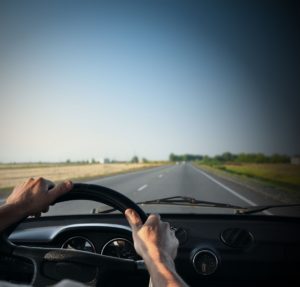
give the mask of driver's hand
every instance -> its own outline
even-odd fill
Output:
[[[174,231],[170,229],[169,223],[161,221],[159,215],[152,214],[148,217],[147,221],[143,224],[140,217],[133,209],[128,209],[125,211],[125,215],[132,229],[135,251],[144,259],[150,259],[154,261],[160,261],[162,257],[166,256],[175,259],[177,254],[177,250],[179,243],[175,235]]]
[[[43,212],[47,212],[50,204],[57,198],[63,194],[71,190],[73,186],[72,181],[66,181],[56,186],[50,181],[43,178],[39,178],[35,179],[31,178],[22,184],[15,187],[13,191],[7,199],[6,202],[7,204],[14,205],[24,213],[23,215],[26,216],[32,215],[39,216]]]

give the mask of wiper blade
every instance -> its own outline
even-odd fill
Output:
[[[300,208],[300,203],[293,204],[289,204],[267,205],[261,206],[243,207],[225,203],[212,202],[208,201],[198,200],[194,198],[190,197],[180,196],[172,196],[174,197],[169,197],[158,199],[145,201],[137,202],[138,205],[168,205],[187,206],[192,207],[190,206],[199,207],[212,207],[225,208],[234,209],[235,214],[245,215],[246,214],[252,214],[264,211],[270,209],[274,208],[291,207],[295,207],[299,206]],[[100,211],[93,210],[93,213],[111,213],[117,209],[112,208]]]
[[[153,205],[151,204],[158,205],[170,205],[185,206],[206,207],[211,207],[228,208],[237,210],[237,209],[241,210],[245,208],[243,207],[229,204],[225,203],[220,203],[207,201],[199,200],[196,199],[191,197],[179,196],[175,196],[171,197],[168,197],[159,199],[144,201],[138,202],[135,204],[142,205]],[[93,213],[109,213],[114,211],[117,209],[111,208],[113,209],[108,209],[103,211],[95,212]]]
[[[233,205],[225,203],[220,203],[207,201],[199,200],[196,199],[191,197],[177,196],[173,196],[175,197],[169,197],[153,200],[139,202],[137,203],[142,205],[147,204],[162,204],[186,206],[193,206],[212,207],[231,208],[235,209],[240,208],[242,209],[243,207]]]
[[[259,206],[249,207],[245,207],[238,209],[236,209],[236,214],[251,214],[263,211],[274,208],[291,207],[295,207],[300,206],[300,203],[295,203],[297,204],[285,204],[271,205]]]

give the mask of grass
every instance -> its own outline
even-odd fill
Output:
[[[43,177],[56,182],[62,181],[67,179],[76,180],[84,180],[112,175],[121,173],[159,166],[164,164],[157,162],[159,163],[126,163],[104,164],[38,164],[0,164],[0,197],[6,197],[11,191],[13,187],[23,182],[30,177],[36,178],[37,177]]]
[[[254,191],[261,193],[267,196],[284,203],[291,203],[300,202],[300,166],[298,165],[276,163],[270,164],[260,163],[262,164],[246,163],[228,163],[206,164],[202,162],[198,162],[197,165],[203,169],[229,180],[239,183],[246,186]]]
[[[250,163],[227,163],[221,164],[208,165],[212,168],[222,170],[227,172],[233,174],[244,176],[251,178],[259,179],[259,180],[270,183],[276,186],[283,187],[287,188],[291,190],[300,190],[300,165],[284,164],[277,163],[273,164],[265,163],[258,164]]]
[[[300,165],[284,164],[238,164],[240,165],[234,164],[226,164],[222,166],[223,170],[233,173],[243,175],[250,177],[252,177],[271,182],[272,183],[293,188],[300,188]]]

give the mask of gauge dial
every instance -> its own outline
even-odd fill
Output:
[[[68,249],[79,250],[95,253],[96,253],[96,251],[94,246],[91,242],[91,241],[84,237],[78,236],[70,238],[62,245],[63,250],[64,249]]]
[[[213,274],[216,270],[218,266],[218,261],[217,257],[212,251],[208,250],[200,250],[194,255],[193,260],[193,264],[195,269],[199,274],[204,275],[209,275]]]
[[[138,256],[135,250],[133,245],[129,240],[122,238],[114,238],[106,243],[102,249],[101,254],[104,255],[121,258],[136,260],[140,258]]]

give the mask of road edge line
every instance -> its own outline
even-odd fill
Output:
[[[253,206],[258,206],[258,204],[257,204],[252,201],[241,195],[235,191],[217,180],[210,175],[203,171],[199,168],[197,168],[193,166],[194,170],[195,169],[203,175],[229,192],[245,202]],[[270,215],[274,215],[271,212],[267,211],[263,211],[263,213]]]
[[[235,191],[222,183],[217,180],[210,175],[198,168],[194,167],[195,169],[203,175],[205,176],[212,181],[228,191],[229,192],[245,202],[253,206],[257,206],[257,204],[243,196],[239,194]]]

